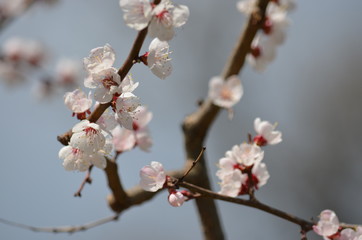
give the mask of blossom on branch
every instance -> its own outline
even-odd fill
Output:
[[[106,136],[108,135],[105,131],[101,129],[99,125],[94,123],[91,123],[87,120],[83,120],[74,126],[72,130],[73,134],[70,140],[70,144],[72,147],[80,149],[80,150],[90,154],[95,153],[99,151],[104,149],[106,141]]]
[[[218,76],[216,76],[210,79],[208,97],[212,100],[213,104],[217,105],[217,106],[229,109],[237,103],[239,102],[243,94],[243,88],[240,80],[236,75],[232,75],[234,76],[231,76],[225,80],[222,78]]]
[[[140,105],[140,101],[138,97],[133,94],[129,92],[125,92],[127,93],[122,93],[120,96],[116,97],[115,104],[116,110],[115,108],[116,114],[116,118],[119,123],[124,127],[130,130],[134,129],[133,128],[133,121],[135,117],[137,107],[141,106]]]
[[[330,210],[323,210],[320,214],[319,218],[321,219],[316,223],[318,224],[313,226],[313,230],[319,235],[326,237],[332,236],[333,235],[337,233],[339,228],[339,221],[337,216],[334,211]]]
[[[124,13],[123,18],[128,27],[132,28],[138,31],[139,31],[145,28],[148,24],[152,17],[151,13],[152,11],[152,6],[149,0],[120,0],[120,6]]]
[[[105,69],[108,68],[112,67],[115,61],[115,53],[111,46],[107,44],[103,47],[98,47],[91,50],[89,57],[83,59],[84,68],[85,68],[88,73],[95,73]],[[85,83],[86,87],[89,87],[88,84],[91,86],[93,81],[87,79]],[[87,82],[90,81],[89,83]]]
[[[60,159],[63,159],[63,165],[66,171],[84,171],[88,170],[91,165],[93,165],[99,168],[104,169],[106,166],[106,160],[104,156],[99,152],[88,154],[84,152],[77,148],[73,148],[72,146],[65,146],[60,150],[58,155]]]
[[[253,144],[243,143],[239,146],[237,145],[233,146],[232,150],[225,153],[225,157],[220,159],[218,165],[220,169],[216,172],[216,176],[221,180],[220,184],[221,188],[220,193],[228,196],[235,197],[239,195],[248,194],[250,187],[256,189],[256,190],[262,186],[265,185],[270,176],[266,168],[265,163],[261,163],[264,156],[264,153],[259,146]],[[250,173],[251,179],[248,178]]]
[[[155,192],[159,190],[160,189],[162,189],[166,181],[166,174],[161,163],[154,161],[152,161],[150,165],[144,166],[140,171],[140,178],[141,178],[140,182],[140,186],[146,191]]]
[[[174,4],[169,0],[162,0],[152,11],[152,18],[149,27],[148,31],[150,37],[159,39],[162,41],[168,41],[172,39],[174,35],[174,28],[180,27],[184,25],[187,21],[190,13],[188,7],[184,5],[180,5]]]
[[[169,202],[171,206],[176,207],[180,207],[186,201],[186,197],[180,192],[174,189],[173,189],[169,191],[170,193],[168,197],[168,202]]]
[[[145,55],[141,56],[141,58],[146,65],[151,69],[152,73],[161,79],[165,79],[167,77],[171,74],[172,70],[171,58],[169,58],[169,54],[172,52],[169,52],[169,44],[165,41],[161,41],[157,38],[155,38],[151,43],[149,47],[149,51]]]
[[[86,113],[90,114],[90,108],[92,104],[92,100],[89,93],[88,98],[85,93],[79,89],[77,89],[72,92],[67,92],[64,96],[65,105],[73,112],[73,116],[76,115],[78,119],[82,120],[86,118]]]
[[[275,127],[276,129],[276,124],[272,125],[270,122],[266,121],[261,121],[261,119],[257,117],[254,121],[254,128],[258,135],[254,138],[254,142],[258,145],[261,146],[270,145],[274,145],[280,143],[282,140],[282,133],[279,131],[274,131]]]

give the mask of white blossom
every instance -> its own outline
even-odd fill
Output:
[[[286,35],[285,30],[286,32],[286,29],[289,25],[289,20],[287,16],[287,12],[286,10],[271,4],[272,5],[269,5],[267,9],[267,13],[268,15],[266,19],[266,23],[268,23],[269,27],[263,30],[267,35],[267,40],[277,45],[279,45],[283,43],[285,39]],[[267,32],[264,31],[268,29]]]
[[[160,189],[162,189],[166,180],[166,176],[165,172],[161,163],[153,161],[151,164],[144,167],[140,170],[140,179],[141,177],[140,183],[141,187],[146,191],[155,192]]]
[[[256,163],[262,161],[262,160],[264,156],[264,151],[258,146],[254,144],[244,143],[243,143],[239,146],[234,146],[232,149],[230,158],[231,157],[235,158],[236,162],[242,165],[247,166],[251,166]],[[229,155],[227,151],[226,156],[228,156]]]
[[[129,92],[125,92],[127,93],[123,93],[117,98],[116,103],[116,118],[121,125],[126,128],[130,130],[134,129],[133,128],[133,122],[137,107],[140,106],[140,101],[138,97],[133,94]]]
[[[234,76],[231,76],[225,80],[218,76],[212,77],[209,83],[209,91],[208,95],[209,97],[215,105],[229,109],[230,108],[240,101],[241,98],[243,94],[243,88],[240,80],[236,75],[232,75]]]
[[[226,195],[232,197],[236,197],[240,194],[242,184],[246,181],[247,177],[247,175],[246,174],[242,174],[240,170],[236,169],[227,174],[225,174],[221,180],[222,180],[220,184],[221,188],[222,189],[219,191],[219,195],[220,194]]]
[[[267,144],[272,145],[279,144],[282,140],[282,133],[279,131],[275,131],[276,124],[272,125],[270,122],[266,121],[261,121],[261,119],[257,117],[254,121],[254,128],[258,135],[254,138],[254,142],[260,146],[263,146]]]
[[[104,130],[110,133],[117,125],[118,127],[118,121],[116,120],[114,111],[108,108],[109,109],[106,109],[97,121],[96,123]],[[95,105],[97,106],[99,103]]]
[[[62,58],[64,59],[61,59],[57,62],[55,71],[56,79],[57,83],[58,83],[63,86],[72,86],[77,85],[78,79],[80,79],[81,65],[79,61],[74,60],[66,58]]]
[[[83,118],[81,118],[77,117],[80,119],[84,119],[86,115],[86,113],[90,108],[92,104],[92,100],[89,93],[88,98],[85,93],[81,90],[77,89],[72,92],[67,92],[64,96],[65,105],[74,113],[77,114],[84,114]]]
[[[254,178],[256,179],[256,189],[257,189],[266,184],[270,176],[265,163],[260,162],[256,162],[258,163],[255,163],[252,169],[252,173]],[[255,185],[255,182],[254,183]]]
[[[108,135],[105,131],[101,129],[99,125],[94,123],[91,123],[87,120],[83,120],[74,126],[72,130],[73,134],[70,140],[70,145],[75,148],[79,148],[82,151],[90,154],[95,153],[103,149],[105,145],[105,135]]]
[[[125,22],[129,27],[139,31],[145,28],[148,24],[152,17],[151,12],[152,12],[152,8],[151,3],[147,0],[120,0],[120,6],[124,13],[123,17]]]
[[[330,236],[334,234],[338,231],[339,227],[339,221],[334,211],[330,210],[323,210],[320,215],[319,217],[320,219],[317,224],[313,226],[313,230],[319,235],[326,237]]]
[[[251,47],[251,51],[252,52],[247,55],[247,60],[250,65],[257,71],[260,72],[264,71],[269,64],[275,59],[276,53],[276,47],[277,45],[272,41],[268,41],[266,37],[261,35],[262,34],[257,34],[252,43]]]
[[[172,70],[171,58],[169,58],[169,54],[172,52],[169,52],[169,44],[165,41],[161,41],[157,38],[155,38],[151,43],[149,47],[149,51],[147,57],[147,64],[150,69],[151,69],[152,73],[161,79],[165,79],[167,77],[171,74]]]
[[[78,148],[74,148],[71,146],[65,146],[60,150],[58,155],[60,159],[63,159],[63,165],[66,171],[85,171],[89,169],[89,168],[92,164],[99,168],[104,169],[106,166],[106,160],[103,155],[97,152],[95,153],[89,154],[85,153],[79,149]]]
[[[168,41],[172,39],[174,35],[174,28],[180,27],[186,23],[188,19],[189,15],[189,10],[187,6],[183,5],[177,5],[168,0],[162,0],[152,11],[153,16],[149,25],[148,32],[150,37],[159,39],[162,41]]]
[[[181,192],[175,190],[171,192],[168,197],[168,202],[169,202],[171,206],[176,207],[180,207],[185,202],[186,198]]]
[[[134,148],[136,144],[136,138],[135,133],[131,130],[126,129],[119,126],[116,127],[116,128],[112,130],[113,142],[114,148],[117,152],[121,153],[127,151],[128,151]]]
[[[84,68],[86,69],[88,73],[95,73],[105,69],[108,68],[112,67],[115,61],[115,53],[111,46],[107,43],[104,47],[100,47],[92,49],[89,56],[88,57],[83,59]]]
[[[111,101],[114,95],[115,94],[119,94],[123,91],[120,85],[121,84],[121,80],[117,69],[111,67],[102,70],[96,73],[92,73],[92,81],[87,81],[85,85],[90,88],[95,88],[94,92],[94,96],[95,100],[101,103],[106,103]]]

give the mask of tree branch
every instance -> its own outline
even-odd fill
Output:
[[[121,68],[117,71],[123,81],[124,77],[128,74],[133,65],[133,60],[137,59],[138,56],[141,48],[145,39],[147,35],[148,28],[145,28],[139,32],[135,40],[128,56]],[[89,122],[96,122],[107,108],[112,104],[110,103],[111,102],[103,104],[99,104],[94,110],[88,118]],[[69,142],[72,135],[72,131],[70,129],[69,131],[57,137],[57,140],[64,145],[68,145]]]
[[[269,206],[260,202],[256,199],[247,200],[245,199],[231,197],[224,195],[219,194],[192,184],[185,182],[180,182],[179,185],[192,191],[200,194],[200,197],[207,198],[211,198],[229,202],[241,205],[247,206],[258,209],[293,223],[299,225],[304,232],[310,231],[315,223],[305,220],[287,213],[275,208]]]
[[[116,214],[116,215],[97,220],[98,221],[91,222],[83,225],[75,226],[52,227],[36,227],[11,221],[4,219],[0,218],[0,222],[4,224],[37,232],[61,233],[73,233],[81,231],[84,231],[104,224],[109,222],[118,220],[120,214]]]
[[[203,146],[206,135],[217,115],[220,109],[220,108],[212,104],[212,103],[209,99],[202,102],[198,110],[185,118],[182,126],[184,133],[185,144],[187,159],[193,159],[197,154],[200,148]],[[244,28],[241,35],[224,68],[222,76],[225,79],[235,74],[239,73],[244,64],[246,56],[249,52],[251,47],[251,43],[265,18],[265,12],[269,0],[259,0],[257,3],[258,8],[254,13],[249,16],[248,22]],[[224,239],[223,233],[218,215],[214,201],[210,199],[200,198],[196,200],[197,206],[204,233],[204,238],[210,240],[214,239],[217,240]],[[195,173],[198,177],[194,183],[206,189],[211,189],[208,176],[206,170],[206,163],[204,157],[201,157],[199,164],[195,169]]]

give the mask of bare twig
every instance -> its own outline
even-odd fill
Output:
[[[255,199],[253,200],[248,200],[240,198],[229,197],[229,196],[219,194],[192,184],[185,182],[179,183],[179,184],[179,185],[192,191],[200,194],[202,198],[211,198],[220,200],[237,204],[247,206],[258,209],[276,216],[298,225],[299,225],[304,232],[307,232],[311,230],[314,223],[289,214],[278,209],[274,208],[262,203]]]
[[[79,188],[74,194],[75,197],[81,197],[81,193],[86,183],[91,184],[92,182],[92,180],[90,176],[93,166],[94,165],[91,165],[88,170],[86,175]]]
[[[184,179],[190,172],[201,158],[201,157],[206,149],[206,147],[203,147],[201,151],[196,159],[196,160],[193,161],[191,166],[190,167],[181,178],[177,180],[176,184],[176,186],[178,182],[182,182]]]
[[[11,221],[4,219],[0,218],[0,222],[4,224],[37,232],[59,233],[73,233],[81,231],[85,231],[85,230],[99,226],[109,222],[118,220],[120,214],[116,214],[116,215],[97,220],[93,222],[87,223],[83,225],[75,226],[50,227],[36,227]]]

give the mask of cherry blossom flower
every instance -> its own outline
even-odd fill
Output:
[[[270,175],[267,169],[266,164],[261,162],[256,162],[258,163],[255,163],[252,169],[252,173],[254,182],[256,189],[258,189],[262,186],[265,185],[270,177]]]
[[[317,224],[313,226],[313,230],[319,235],[326,237],[336,234],[339,228],[339,221],[334,211],[330,210],[323,210],[320,215],[320,219]]]
[[[151,12],[152,12],[152,8],[151,3],[147,0],[120,0],[120,6],[124,13],[123,18],[128,27],[132,28],[138,31],[139,31],[145,28],[148,24],[152,17]]]
[[[136,137],[135,133],[131,130],[126,129],[119,126],[116,127],[116,128],[112,130],[113,142],[114,148],[117,152],[121,153],[127,151],[128,151],[134,148],[136,144]]]
[[[257,35],[254,39],[251,46],[251,52],[247,55],[247,59],[248,63],[257,71],[260,72],[264,71],[269,64],[271,62],[275,59],[276,53],[276,44],[272,41],[268,41],[267,38],[261,36],[261,34],[257,34]]]
[[[287,12],[286,10],[281,8],[276,5],[270,4],[268,7],[267,15],[265,23],[263,28],[264,32],[267,36],[268,41],[270,41],[275,44],[278,45],[282,44],[284,42],[286,34],[285,31],[286,29],[289,25],[289,20],[287,17]]]
[[[56,65],[55,71],[56,79],[57,83],[62,86],[68,87],[77,85],[78,79],[80,79],[81,66],[79,61],[71,60],[73,59],[63,58],[58,61]]]
[[[147,59],[146,61],[149,68],[151,69],[152,73],[161,79],[165,79],[167,77],[171,74],[172,70],[171,58],[169,58],[169,54],[172,52],[169,52],[169,44],[165,41],[161,41],[157,38],[155,38],[151,43],[149,47],[149,52],[145,54],[147,55]]]
[[[153,161],[151,164],[144,167],[140,170],[140,179],[141,177],[140,183],[141,187],[146,191],[155,192],[163,188],[164,184],[166,180],[166,175],[163,168],[162,164],[158,162]]]
[[[105,145],[105,141],[106,137],[104,136],[108,135],[105,131],[101,129],[99,125],[94,123],[90,123],[88,120],[84,120],[74,126],[72,130],[73,134],[70,140],[70,145],[75,148],[79,148],[80,150],[90,154],[95,153],[103,149]]]
[[[96,123],[104,130],[110,133],[114,128],[118,126],[118,121],[116,120],[114,111],[110,110],[111,109],[106,109],[97,121]],[[96,106],[96,108],[99,104],[97,101]]]
[[[77,118],[81,120],[85,119],[87,113],[90,114],[90,110],[89,110],[92,104],[92,100],[89,93],[88,98],[85,93],[79,89],[77,89],[72,92],[67,92],[64,96],[65,105],[73,112],[73,115],[77,115]]]
[[[239,146],[235,146],[232,148],[231,155],[229,151],[225,155],[231,157],[235,158],[236,162],[242,165],[247,166],[251,166],[256,163],[262,161],[262,160],[264,156],[264,151],[258,146],[254,144],[243,143]]]
[[[275,123],[273,126],[270,122],[266,121],[261,121],[261,119],[257,117],[254,121],[254,128],[258,135],[254,138],[254,142],[258,145],[260,146],[264,146],[268,144],[270,145],[274,145],[280,143],[282,140],[282,133],[279,131],[274,131],[274,130],[276,126]]]
[[[92,73],[92,85],[87,83],[86,87],[93,88],[95,88],[94,96],[95,100],[101,103],[106,103],[111,101],[113,97],[114,94],[120,94],[122,91],[120,84],[121,84],[121,80],[117,69],[111,67],[102,70],[96,73]]]
[[[187,6],[183,5],[177,5],[168,0],[162,0],[152,11],[153,16],[149,25],[148,32],[150,37],[157,38],[162,41],[168,41],[172,39],[174,35],[174,28],[180,27],[184,25],[187,21],[189,16],[189,10]]]
[[[112,131],[113,139],[113,143],[115,148],[118,152],[122,152],[130,150],[137,146],[142,150],[148,152],[152,145],[152,141],[147,125],[152,118],[152,113],[148,111],[146,107],[140,105],[135,111],[133,122],[133,129],[129,130],[124,128],[118,127]]]
[[[242,185],[247,179],[247,174],[242,174],[241,170],[235,169],[228,173],[229,174],[224,174],[221,183],[220,182],[221,189],[218,194],[222,194],[225,195],[232,197],[237,197],[239,194],[241,190]]]
[[[239,102],[243,94],[243,88],[240,80],[236,75],[232,75],[234,76],[231,76],[225,80],[218,76],[212,77],[209,83],[209,91],[208,95],[211,100],[212,100],[213,104],[217,105],[217,106],[229,109],[233,106],[238,102]]]
[[[111,46],[107,43],[104,47],[100,47],[92,49],[90,53],[89,57],[83,59],[84,67],[87,71],[89,73],[95,73],[108,68],[112,67],[115,61],[115,53]],[[86,88],[87,86],[88,85],[92,86],[92,79],[86,79],[85,84]]]
[[[133,94],[129,92],[125,92],[127,93],[122,93],[116,100],[116,118],[121,125],[126,128],[130,130],[134,129],[133,128],[133,122],[135,115],[135,111],[140,104],[140,101],[138,97],[137,97]]]
[[[60,159],[63,159],[63,165],[66,171],[84,171],[88,170],[91,165],[93,165],[99,168],[104,169],[106,166],[106,160],[103,155],[97,152],[96,153],[88,154],[84,153],[84,152],[77,148],[73,148],[72,146],[65,146],[60,150],[58,155]]]
[[[170,193],[168,197],[168,202],[169,202],[171,206],[176,207],[180,207],[185,202],[186,198],[181,192],[175,190],[171,190]]]

